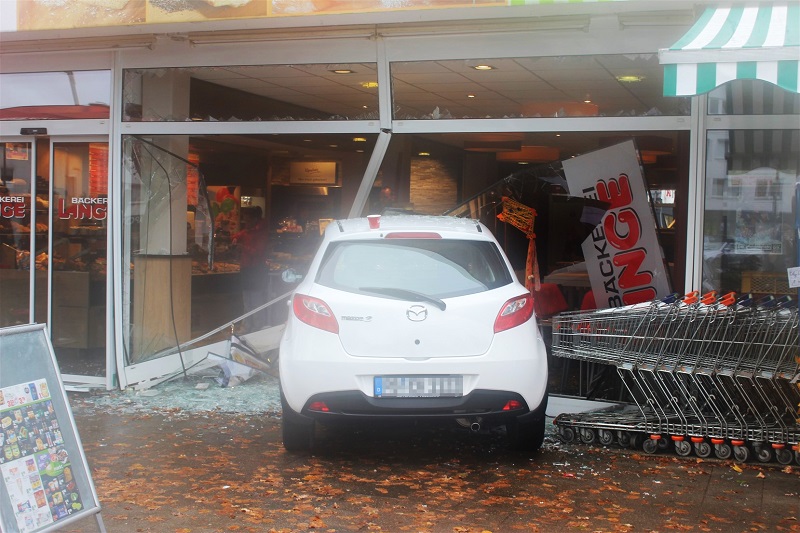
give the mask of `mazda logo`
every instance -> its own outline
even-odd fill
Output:
[[[424,321],[427,317],[428,311],[426,307],[421,305],[414,305],[407,309],[406,314],[407,318],[411,321],[418,322]]]

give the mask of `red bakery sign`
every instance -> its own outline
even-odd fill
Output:
[[[62,198],[57,201],[57,218],[67,220],[71,219],[78,220],[105,220],[107,216],[107,208],[108,198],[89,198],[73,197],[68,205],[66,199]]]
[[[20,196],[4,196],[0,198],[0,218],[23,218],[26,214],[26,205],[25,198]]]

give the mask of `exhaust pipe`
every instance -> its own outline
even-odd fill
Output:
[[[479,432],[481,428],[481,426],[480,422],[476,421],[474,422],[472,422],[470,426],[470,430],[473,432]]]

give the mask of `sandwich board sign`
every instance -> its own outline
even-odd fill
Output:
[[[55,530],[94,515],[101,532],[105,532],[97,495],[50,341],[43,324],[0,328],[0,532],[37,533]]]

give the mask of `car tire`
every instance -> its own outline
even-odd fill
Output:
[[[546,421],[545,413],[547,404],[547,394],[537,410],[535,417],[529,420],[523,421],[516,419],[507,423],[506,430],[511,448],[517,451],[522,451],[530,453],[538,451],[541,447],[544,441]]]
[[[298,420],[299,416],[290,409],[281,391],[281,397],[282,411],[281,422],[283,446],[288,452],[306,452],[311,450],[313,446],[314,440],[315,425],[313,420],[307,421]]]

